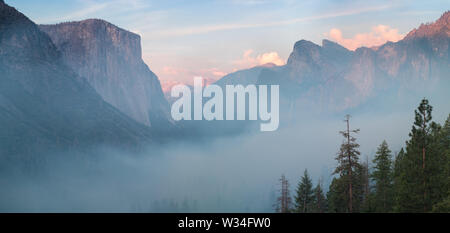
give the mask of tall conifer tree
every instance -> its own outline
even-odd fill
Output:
[[[373,161],[374,165],[374,169],[371,176],[375,184],[375,211],[380,212],[390,212],[393,204],[392,196],[393,194],[393,185],[392,162],[392,158],[391,152],[386,141],[383,141],[381,145],[379,146]]]
[[[314,197],[314,193],[312,187],[312,182],[310,178],[306,169],[305,168],[304,174],[301,178],[301,179],[298,185],[296,193],[295,202],[296,212],[303,213],[311,212],[309,208],[312,208],[312,204]]]
[[[406,151],[403,156],[396,159],[395,170],[395,183],[396,199],[395,210],[402,212],[426,212],[431,211],[433,205],[439,202],[445,197],[444,192],[446,179],[442,177],[446,168],[445,162],[446,158],[446,154],[440,149],[439,139],[441,138],[441,127],[432,121],[432,108],[427,99],[423,99],[415,112],[415,119],[414,124],[410,133],[410,138],[406,143]]]
[[[318,213],[322,213],[326,211],[327,205],[327,201],[323,192],[321,179],[313,190],[314,196],[312,206],[312,211]]]

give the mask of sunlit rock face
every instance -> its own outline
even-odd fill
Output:
[[[147,66],[142,60],[140,36],[99,19],[89,19],[84,21],[63,23],[54,25],[41,25],[40,28],[48,34],[61,53],[65,62],[81,76],[85,77],[88,81],[103,98],[103,99],[117,108],[127,115],[139,122],[152,127],[168,128],[171,124],[168,104],[164,96],[158,78]]]

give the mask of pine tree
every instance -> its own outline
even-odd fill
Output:
[[[306,169],[305,168],[304,174],[301,178],[300,182],[298,184],[295,200],[295,204],[296,212],[301,213],[305,213],[310,212],[311,205],[314,198],[314,194],[312,188],[312,183],[310,178]]]
[[[399,207],[402,200],[401,201],[401,197],[403,186],[403,182],[404,178],[403,176],[405,163],[403,162],[405,158],[405,153],[403,148],[402,147],[395,157],[394,163],[393,176],[393,181],[394,201],[395,204],[393,208],[399,211]]]
[[[333,213],[339,213],[346,212],[348,209],[348,205],[346,191],[345,193],[346,187],[344,183],[343,183],[341,178],[338,178],[334,177],[330,185],[329,190],[327,194],[328,212]]]
[[[392,167],[391,152],[386,141],[383,141],[381,145],[379,146],[375,157],[373,161],[374,165],[374,170],[371,177],[375,183],[375,194],[374,199],[376,208],[374,209],[378,212],[387,212],[391,211],[393,203],[392,197],[393,193],[393,180]]]
[[[442,190],[443,194],[442,200],[433,205],[432,212],[442,212],[446,213],[450,212],[450,113],[441,131],[438,141],[439,148],[439,152],[443,154],[441,163],[444,167],[442,170],[442,174],[440,179],[444,181]]]
[[[340,131],[340,133],[345,139],[341,146],[336,159],[338,161],[338,165],[335,170],[333,174],[339,174],[340,178],[344,183],[347,187],[347,191],[348,199],[347,201],[348,205],[348,212],[353,212],[353,206],[357,200],[354,200],[356,196],[362,194],[354,191],[358,182],[360,186],[362,181],[358,179],[358,175],[360,179],[362,171],[361,166],[359,163],[359,158],[360,152],[358,151],[359,145],[356,141],[356,138],[351,135],[351,133],[358,133],[359,129],[354,130],[350,130],[349,121],[350,115],[347,115],[345,121],[347,124],[347,129],[344,131]]]
[[[326,211],[327,207],[327,201],[323,192],[321,179],[316,186],[313,191],[314,194],[313,199],[312,206],[311,208],[312,212],[320,213],[324,213]]]
[[[369,161],[368,156],[366,156],[366,160],[362,165],[362,169],[363,189],[363,197],[361,211],[364,212],[375,212],[374,195],[371,188],[370,178],[371,176],[369,166]]]
[[[425,176],[426,184],[425,188],[427,193],[426,200],[427,202],[426,211],[431,211],[433,206],[444,199],[447,195],[448,187],[447,189],[448,177],[446,175],[447,165],[446,167],[448,155],[445,153],[444,144],[441,144],[443,133],[443,129],[441,125],[433,122],[432,121],[430,135],[430,139],[426,162]],[[448,149],[448,143],[447,146]]]
[[[395,170],[395,185],[396,199],[395,210],[401,212],[426,212],[431,211],[432,206],[441,201],[445,197],[446,189],[445,182],[447,182],[443,176],[445,169],[446,154],[440,150],[441,127],[432,121],[432,106],[430,106],[428,100],[423,99],[415,113],[415,122],[409,135],[410,139],[406,143],[406,150],[402,156],[396,159]]]
[[[418,156],[413,157],[411,154],[412,153],[408,154],[402,149],[397,156],[395,161],[394,178],[395,202],[395,206],[394,210],[397,212],[419,212],[423,211],[423,203],[421,187],[422,183],[420,178],[421,174],[420,167],[420,160]]]

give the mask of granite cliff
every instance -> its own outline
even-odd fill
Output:
[[[105,21],[97,19],[89,19],[84,21],[63,23],[52,25],[40,25],[40,29],[47,33],[61,53],[64,61],[81,76],[86,78],[89,83],[101,95],[103,99],[135,120],[148,126],[162,130],[168,130],[172,126],[168,104],[163,94],[160,83],[157,77],[142,60],[140,36],[125,30]]]

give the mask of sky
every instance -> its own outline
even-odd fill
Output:
[[[300,1],[288,0],[212,0],[185,1],[177,0],[169,1],[117,0],[106,1],[102,0],[43,0],[39,1],[23,0],[5,0],[7,4],[15,7],[36,23],[41,24],[50,24],[67,21],[76,21],[91,18],[101,18],[141,36],[143,58],[152,71],[157,74],[165,91],[175,84],[182,83],[192,84],[194,76],[201,76],[211,83],[231,72],[269,63],[281,65],[285,64],[296,40],[306,39],[320,45],[323,39],[332,40],[352,50],[362,46],[377,46],[389,41],[399,41],[411,30],[423,23],[435,21],[441,14],[450,9],[449,0],[413,1],[393,0],[389,1],[305,0]]]

